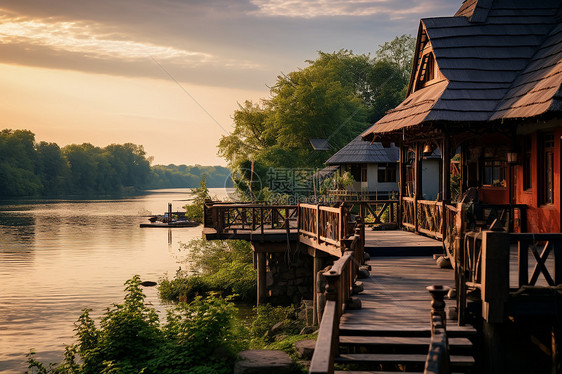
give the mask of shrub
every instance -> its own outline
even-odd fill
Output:
[[[225,374],[231,372],[237,349],[233,319],[236,314],[236,309],[230,300],[213,297],[204,298],[196,297],[191,303],[178,305],[168,311],[166,324],[161,324],[155,310],[144,303],[145,296],[140,287],[140,278],[136,276],[126,282],[126,296],[123,304],[116,304],[107,310],[101,320],[98,328],[86,309],[76,322],[77,343],[67,347],[63,361],[59,364],[46,365],[34,359],[33,350],[28,356],[28,363],[32,373],[58,374],[77,373],[83,374],[114,373],[173,373],[184,372],[192,374],[200,373]]]
[[[252,251],[248,242],[231,240],[227,241],[207,241],[203,239],[196,239],[183,246],[188,252],[187,260],[191,268],[199,270],[197,274],[190,275],[185,272],[178,271],[173,280],[161,279],[159,286],[160,297],[165,300],[180,301],[192,300],[196,296],[204,296],[214,291],[224,296],[233,295],[236,300],[251,302],[256,300],[256,272],[253,267],[253,260]]]

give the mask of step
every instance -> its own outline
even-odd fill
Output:
[[[419,364],[424,365],[427,358],[427,354],[341,354],[335,358],[335,363],[346,364],[369,364],[373,363],[396,364]],[[460,356],[452,355],[450,358],[451,366],[456,367],[473,367],[475,363],[473,356]]]
[[[355,371],[351,370],[353,371],[334,371],[334,374],[394,374],[398,373],[395,371],[389,372],[391,371]],[[421,374],[424,372],[401,372],[399,373],[406,374]],[[459,374],[457,373],[451,373],[454,374]]]
[[[345,346],[355,345],[368,346],[409,346],[429,348],[430,341],[430,337],[408,337],[386,336],[341,336],[340,334],[339,341],[340,345]],[[448,341],[450,347],[454,346],[460,348],[472,348],[472,342],[467,338],[462,337],[460,338],[449,338]]]
[[[341,336],[339,342],[342,353],[353,353],[357,352],[366,353],[389,353],[418,354],[427,354],[429,349],[430,341],[430,337],[389,337],[367,336]],[[449,338],[449,344],[450,354],[457,355],[467,354],[469,355],[473,353],[473,346],[470,340],[466,338]]]
[[[389,374],[396,373],[398,372],[380,371],[334,371],[334,374]],[[399,373],[406,374],[422,374],[422,372],[401,372]]]
[[[403,328],[397,327],[385,328],[360,325],[354,326],[349,325],[340,327],[339,334],[340,336],[384,336],[391,337],[389,336],[398,337],[431,337],[431,329],[428,327],[407,327]],[[475,336],[477,332],[472,326],[460,326],[454,325],[446,327],[448,338]]]

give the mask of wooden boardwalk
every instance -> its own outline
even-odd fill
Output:
[[[351,310],[344,313],[341,318],[340,328],[344,329],[395,330],[428,330],[430,326],[431,297],[425,287],[437,284],[454,287],[454,270],[441,269],[437,267],[432,257],[424,256],[416,256],[414,257],[382,257],[369,261],[372,268],[370,278],[362,280],[365,290],[357,296],[361,301],[363,307],[359,310]],[[446,300],[448,306],[455,306],[455,300]],[[455,329],[456,322],[450,322],[451,327]]]
[[[372,256],[398,256],[421,255],[430,256],[434,253],[442,253],[442,242],[422,235],[415,234],[411,232],[399,230],[386,230],[374,231],[366,228],[365,233],[365,250]]]

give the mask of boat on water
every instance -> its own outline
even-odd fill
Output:
[[[168,205],[168,211],[162,215],[153,215],[148,218],[149,223],[141,223],[140,226],[141,228],[148,227],[166,227],[170,228],[181,227],[194,227],[200,225],[197,222],[190,220],[186,217],[185,212],[172,212],[172,205],[170,202]]]

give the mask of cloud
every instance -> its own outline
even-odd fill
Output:
[[[437,0],[414,1],[417,6],[412,6],[413,1],[381,0],[251,0],[252,3],[258,7],[256,14],[277,17],[311,18],[320,17],[347,17],[351,16],[355,17],[382,16],[386,15],[393,19],[402,19],[409,15],[417,15],[438,8],[437,3],[446,1],[442,0]]]
[[[12,18],[3,15],[0,19],[0,44],[9,45],[24,45],[28,48],[33,47],[41,47],[48,48],[56,52],[77,53],[89,58],[125,60],[127,61],[142,60],[152,57],[161,61],[177,63],[190,67],[195,67],[205,64],[221,65],[225,68],[256,68],[257,65],[246,61],[226,60],[222,61],[211,54],[199,51],[192,51],[169,46],[131,40],[130,36],[104,32],[102,25],[80,21],[60,21]]]

